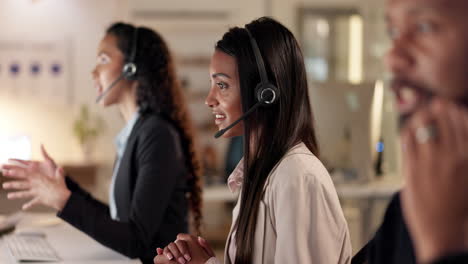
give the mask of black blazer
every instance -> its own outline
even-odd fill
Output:
[[[160,116],[153,114],[142,114],[136,123],[128,140],[115,181],[115,191],[117,211],[120,221],[115,221],[111,219],[108,206],[95,199],[69,178],[66,178],[67,185],[72,193],[63,209],[58,216],[104,245],[131,258],[140,258],[143,263],[153,263],[156,248],[165,246],[176,239],[176,235],[181,232],[187,232],[188,222],[187,217],[188,205],[185,195],[188,170],[182,148],[180,137],[174,126]]]
[[[404,219],[400,202],[400,195],[398,192],[390,202],[385,214],[383,222],[375,234],[375,236],[352,258],[352,264],[416,264],[415,254],[413,244],[407,227]]]
[[[443,257],[432,263],[434,264],[467,264],[468,262],[468,252],[464,252],[466,253],[462,253],[455,255]]]
[[[384,221],[376,233],[373,239],[368,242],[352,259],[352,264],[417,264],[412,240],[403,216],[399,192],[393,198],[388,207],[384,217]],[[433,262],[433,264],[468,264],[468,252],[462,252],[459,254],[443,257]]]

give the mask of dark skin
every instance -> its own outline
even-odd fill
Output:
[[[465,149],[468,144],[468,111],[452,102],[444,100],[435,99],[431,104],[417,112],[408,122],[402,134],[402,143],[405,148],[403,155],[406,185],[402,195],[403,212],[414,242],[419,263],[429,263],[442,256],[468,251],[468,201],[466,197],[466,192],[468,184],[468,154]],[[421,144],[417,142],[416,133],[418,127],[432,125],[437,127],[437,137]]]
[[[417,258],[420,263],[429,263],[442,256],[460,252],[468,251],[468,201],[466,194],[468,183],[468,155],[466,151],[468,144],[468,73],[468,28],[465,11],[468,10],[468,1],[460,0],[387,0],[387,23],[392,42],[392,46],[386,57],[386,64],[396,80],[392,88],[396,95],[400,114],[407,117],[402,125],[401,138],[403,151],[404,173],[406,185],[402,193],[402,204],[404,216],[415,244]],[[421,142],[416,135],[419,128],[434,127],[437,133],[427,141]]]

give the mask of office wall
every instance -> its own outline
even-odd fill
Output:
[[[272,11],[272,15],[278,19],[288,27],[294,32],[297,33],[297,11],[299,7],[322,8],[353,8],[360,7],[362,3],[374,1],[372,0],[330,0],[326,1],[308,0],[292,0],[288,1],[278,0],[271,0]]]
[[[232,24],[239,24],[246,23],[260,16],[272,16],[278,19],[293,31],[295,32],[297,28],[297,9],[300,7],[319,7],[336,8],[343,7],[347,8],[368,5],[376,0],[290,0],[286,1],[282,0],[256,0],[252,1],[246,0],[233,1],[227,0],[198,0],[195,6],[191,0],[168,1],[162,0],[134,0],[127,3],[130,11],[130,16],[134,15],[135,11],[145,11],[149,12],[154,11],[162,12],[167,11],[187,11],[198,12],[202,11],[221,12],[231,12],[231,19]]]
[[[70,87],[63,87],[71,90],[71,101],[61,101],[53,102],[45,100],[39,100],[1,92],[0,103],[0,133],[12,135],[19,134],[28,136],[32,139],[33,155],[34,159],[39,157],[39,144],[44,143],[52,154],[57,160],[67,162],[78,162],[81,158],[80,150],[76,141],[72,134],[72,123],[78,112],[79,106],[84,103],[89,104],[92,112],[96,112],[106,120],[106,129],[104,134],[97,143],[96,159],[108,161],[113,159],[113,137],[120,122],[115,109],[104,110],[94,105],[95,92],[90,73],[95,61],[96,47],[106,27],[114,20],[126,14],[122,10],[127,2],[119,0],[85,0],[73,1],[51,0],[33,1],[1,0],[0,5],[0,39],[22,41],[62,40],[68,43],[70,63]],[[0,87],[1,91],[8,87]]]

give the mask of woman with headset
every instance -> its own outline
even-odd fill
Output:
[[[201,219],[200,205],[201,201],[199,184],[200,170],[194,148],[191,126],[181,89],[176,79],[173,62],[168,47],[159,34],[149,28],[133,26],[129,24],[115,23],[109,27],[99,45],[97,56],[97,63],[92,75],[99,94],[98,100],[103,107],[117,105],[126,123],[116,139],[117,154],[109,194],[109,207],[95,199],[69,178],[64,176],[64,172],[45,151],[42,146],[44,161],[18,161],[19,165],[4,165],[2,171],[5,176],[14,179],[2,185],[6,189],[16,189],[8,194],[8,199],[29,198],[29,202],[23,205],[23,210],[40,203],[58,211],[58,216],[104,245],[132,258],[140,258],[143,263],[152,263],[156,247],[166,245],[179,233],[188,231],[188,207],[193,211],[195,229],[198,231]]]
[[[270,18],[261,18],[248,24],[243,28],[236,27],[229,30],[217,44],[210,64],[211,87],[205,103],[212,109],[215,121],[220,130],[217,136],[223,134],[226,138],[243,135],[244,141],[244,157],[229,178],[228,183],[231,190],[241,192],[233,212],[233,223],[227,240],[224,259],[225,263],[240,264],[306,263],[335,264],[351,263],[351,248],[348,229],[334,186],[327,171],[318,158],[318,149],[310,104],[303,56],[298,44],[292,33],[278,22]],[[181,234],[177,240],[158,252],[154,263],[217,263],[212,250],[202,238]]]

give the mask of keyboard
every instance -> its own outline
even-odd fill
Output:
[[[16,261],[21,262],[30,262],[34,261],[49,262],[55,262],[61,260],[55,251],[46,239],[44,234],[38,233],[32,233],[30,234],[15,234],[5,237],[5,241],[8,247],[10,253]]]

